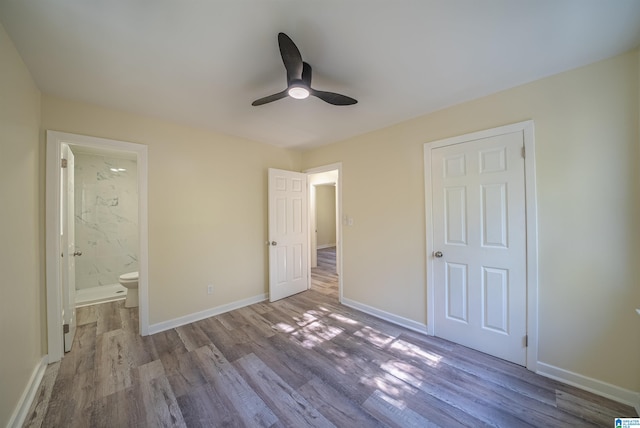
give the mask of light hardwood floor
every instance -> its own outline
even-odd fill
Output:
[[[523,368],[440,339],[417,334],[338,304],[337,297],[337,276],[330,255],[324,254],[318,268],[313,269],[313,289],[271,304],[261,303],[146,337],[137,335],[137,310],[124,308],[121,301],[78,309],[78,330],[72,351],[60,362],[49,366],[25,425],[31,427],[150,427],[170,426],[207,427],[236,426],[258,427],[267,426],[409,427],[504,426],[570,427],[613,426],[613,417],[636,416],[634,409],[537,375]]]

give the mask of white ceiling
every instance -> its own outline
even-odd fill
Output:
[[[640,0],[223,0],[0,0],[0,20],[44,93],[156,117],[284,147],[302,149],[345,139],[449,106],[625,52],[640,45]],[[278,31],[289,34],[313,69],[313,88],[343,93],[359,100],[355,106],[333,106],[315,98],[300,101],[288,98],[259,107],[251,107],[252,100],[283,90],[287,82],[277,43]]]

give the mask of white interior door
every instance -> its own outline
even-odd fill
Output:
[[[432,202],[433,212],[433,268],[435,307],[434,334],[438,336],[521,365],[526,365],[527,299],[526,270],[526,237],[524,160],[522,153],[524,141],[522,132],[514,132],[433,149],[431,153]]]
[[[268,221],[269,229],[269,301],[275,301],[309,289],[308,267],[309,257],[309,246],[307,184],[307,175],[302,173],[275,169],[269,169],[268,201],[269,205],[269,217]]]
[[[74,231],[75,231],[74,188],[74,156],[68,145],[64,144],[61,151],[63,161],[62,165],[61,184],[61,247],[63,250],[61,264],[62,304],[62,313],[64,337],[64,348],[65,352],[69,352],[72,346],[76,328],[75,305],[75,297],[76,293],[75,282],[75,257],[81,253],[76,253]]]

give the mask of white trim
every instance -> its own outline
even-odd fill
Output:
[[[427,293],[427,330],[429,334],[434,335],[435,309],[435,299],[433,269],[433,258],[429,256],[434,252],[433,237],[433,208],[430,193],[432,186],[430,170],[431,160],[431,153],[432,149],[463,143],[469,141],[517,132],[522,132],[525,151],[525,202],[526,206],[527,294],[527,328],[528,342],[526,367],[532,371],[536,371],[538,351],[538,244],[537,221],[537,198],[535,168],[535,151],[534,124],[532,120],[521,122],[431,142],[424,143],[424,169],[426,228],[426,249],[427,261],[426,265]]]
[[[527,357],[527,368],[532,371],[537,371],[538,355],[538,302],[539,298],[538,291],[538,219],[536,177],[534,121],[521,122],[523,132],[525,152],[525,188],[527,251],[527,289],[528,293],[527,300],[527,334],[528,338]]]
[[[407,318],[402,317],[389,312],[383,311],[371,306],[347,298],[343,298],[342,304],[368,314],[397,325],[420,333],[427,334],[427,327],[426,325]]]
[[[7,427],[21,427],[24,423],[43,378],[46,370],[48,360],[48,356],[44,355],[34,369],[23,393],[8,422]]]
[[[342,183],[343,179],[342,162],[339,162],[331,164],[307,169],[302,171],[308,175],[338,170],[338,179],[336,184],[337,200],[337,219],[336,223],[337,243],[335,244],[336,248],[336,265],[338,276],[339,298],[339,302],[344,303],[343,288],[344,288],[343,279],[343,226],[343,222],[341,221],[343,218],[343,188]],[[311,274],[311,264],[309,259],[308,267],[309,265],[309,284],[311,284],[310,278]],[[308,184],[309,188],[311,185],[309,182]],[[308,233],[312,233],[310,229]]]
[[[139,328],[142,335],[149,335],[148,328],[149,311],[148,304],[148,160],[147,146],[140,144],[52,131],[46,131],[46,264],[47,306],[48,362],[55,362],[63,358],[62,311],[62,302],[59,279],[60,275],[59,257],[61,253],[60,237],[60,156],[62,144],[90,147],[105,150],[130,152],[136,154],[137,159],[139,204],[138,208],[139,248],[139,283],[138,287],[139,297]]]
[[[210,317],[218,315],[251,305],[265,301],[268,299],[268,295],[264,293],[259,295],[222,305],[202,311],[190,314],[169,320],[154,324],[149,326],[149,333],[154,334],[184,325],[199,321]]]
[[[640,392],[632,391],[624,388],[582,375],[563,369],[538,361],[536,373],[542,376],[550,378],[561,382],[593,393],[633,407],[640,415]]]
[[[46,217],[45,221],[46,273],[47,315],[48,347],[48,354],[51,361],[57,361],[61,359],[64,353],[63,348],[64,339],[62,329],[62,299],[59,280],[60,276],[60,270],[59,255],[61,254],[60,231],[60,168],[58,164],[61,154],[61,143],[57,141],[56,137],[47,131],[46,164]]]

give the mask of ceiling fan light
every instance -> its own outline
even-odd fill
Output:
[[[303,99],[307,98],[310,94],[309,90],[301,86],[293,86],[295,87],[291,87],[288,91],[289,96],[296,99]]]

